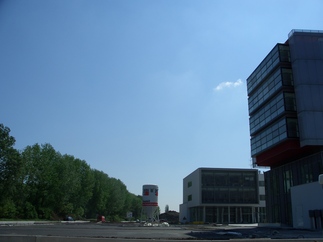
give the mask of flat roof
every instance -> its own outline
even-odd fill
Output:
[[[288,39],[289,38],[295,33],[323,33],[323,30],[314,30],[298,29],[292,29],[288,35]]]

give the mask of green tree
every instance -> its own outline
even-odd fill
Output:
[[[85,209],[90,198],[91,198],[94,181],[93,175],[89,166],[86,162],[69,155],[62,155],[58,152],[49,144],[42,145],[35,144],[35,145],[26,147],[22,153],[24,164],[24,187],[26,198],[26,203],[29,204],[28,209],[25,213],[31,215],[35,210],[39,217],[48,219],[54,216],[62,217],[71,214],[77,217],[83,217]]]
[[[139,219],[141,217],[142,203],[142,196],[138,195],[137,196],[133,194],[130,194],[131,198],[131,206],[129,210],[130,211],[133,213],[133,217],[137,219]]]
[[[10,129],[2,124],[0,124],[0,194],[1,192],[0,201],[0,216],[3,217],[12,218],[16,216],[18,212],[18,210],[15,202],[19,193],[19,186],[21,182],[19,178],[21,171],[21,158],[19,152],[15,149],[13,147],[15,143],[15,138],[10,135]]]
[[[94,177],[90,167],[85,161],[78,159],[74,158],[73,156],[69,156],[65,155],[68,160],[68,169],[66,172],[67,176],[65,182],[65,190],[69,194],[64,194],[67,198],[68,203],[73,205],[72,211],[71,211],[74,216],[79,217],[83,217],[87,204],[91,198],[94,184]],[[66,184],[68,187],[67,189]]]
[[[22,153],[22,157],[24,164],[24,177],[23,177],[25,200],[30,205],[25,213],[29,214],[33,211],[36,211],[38,217],[43,218],[50,219],[52,215],[56,202],[57,182],[57,174],[55,171],[55,163],[60,160],[61,155],[57,152],[54,149],[50,144],[38,145],[40,144],[36,144],[32,146],[27,146]]]
[[[92,172],[94,179],[94,185],[92,191],[92,196],[88,203],[87,209],[87,213],[88,217],[93,217],[96,215],[106,215],[109,213],[108,202],[109,201],[112,187],[110,185],[110,179],[108,175],[101,171],[95,170],[95,168]]]
[[[117,220],[121,218],[121,217],[125,217],[126,212],[125,209],[124,205],[126,200],[127,191],[126,187],[121,181],[121,180],[114,178],[110,178],[110,180],[109,184],[111,188],[110,193],[110,197],[108,201],[107,206],[109,210],[108,213],[111,220]]]
[[[92,170],[88,164],[83,160],[77,159],[70,155],[62,155],[58,152],[49,144],[28,146],[21,152],[14,149],[15,139],[10,134],[10,129],[2,124],[0,126],[0,216],[10,218],[18,217],[23,218],[42,218],[49,219],[53,217],[61,217],[69,214],[78,217],[83,217],[85,213],[89,216],[92,217],[98,214],[106,215],[109,219],[114,220],[123,219],[128,211],[132,212],[134,217],[140,218],[141,210],[141,206],[142,200],[140,196],[129,193],[124,183],[120,180],[115,178],[111,178],[102,171]]]
[[[73,215],[77,217],[83,217],[88,202],[92,196],[92,191],[94,183],[94,178],[90,168],[88,164],[84,161],[77,159],[70,155],[63,155],[56,161],[54,166],[55,182],[54,190],[55,204],[54,211],[59,217],[63,217],[67,215]]]

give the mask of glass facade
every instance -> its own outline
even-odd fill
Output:
[[[258,153],[287,138],[287,134],[286,119],[284,118],[271,125],[264,130],[262,132],[251,138],[251,155],[253,156]]]
[[[259,130],[264,127],[277,118],[283,114],[288,111],[292,111],[296,112],[296,107],[295,94],[293,93],[279,93],[278,95],[273,98],[262,108],[249,119],[250,127],[250,134],[252,135]]]
[[[249,76],[247,84],[248,93],[249,93],[253,92],[262,81],[276,68],[279,63],[284,62],[290,62],[290,53],[289,46],[287,45],[281,44],[277,44],[272,50],[265,58],[250,76]]]
[[[250,131],[251,135],[260,129],[265,126],[274,119],[278,117],[285,112],[284,101],[284,95],[285,94],[281,93],[275,97],[265,106],[252,116],[251,116],[249,121],[250,125]]]
[[[292,225],[292,218],[290,188],[305,183],[317,181],[318,175],[323,172],[322,167],[323,131],[322,127],[323,119],[323,81],[322,42],[323,32],[304,32],[292,31],[286,44],[277,44],[257,67],[247,80],[250,131],[251,141],[251,153],[254,166],[260,165],[269,167],[272,169],[265,173],[266,189],[266,202],[268,222]]]
[[[262,84],[253,94],[254,95],[249,96],[248,103],[249,109],[249,113],[253,112],[258,108],[271,96],[278,90],[282,88],[282,78],[280,74],[280,70],[278,70],[268,77],[267,81]]]
[[[237,206],[209,206],[205,207],[194,207],[190,208],[190,217],[193,223],[213,223],[222,224],[247,223],[264,222],[266,221],[265,208],[263,207],[251,207],[245,206],[247,207]]]
[[[323,152],[319,152],[312,155],[287,164],[279,167],[273,168],[269,171],[265,173],[266,198],[267,214],[269,221],[274,223],[277,222],[288,224],[292,224],[292,218],[290,189],[291,187],[312,182],[317,182],[319,175],[323,173]]]
[[[264,196],[264,175],[259,173],[257,169],[228,169],[200,168],[184,179],[184,184],[194,183],[193,187],[198,184],[193,191],[187,184],[187,192],[184,191],[185,196],[184,200],[188,203],[187,212],[188,222],[199,224],[202,223],[215,223],[219,224],[236,223],[251,223],[264,222],[265,217],[265,204],[263,200],[260,203],[260,194]],[[258,190],[261,186],[261,191]]]
[[[253,219],[253,212],[251,207],[206,207],[205,212],[206,212],[206,216],[205,221],[209,223],[252,223]]]
[[[280,61],[279,54],[279,45],[276,45],[273,49],[261,63],[256,69],[250,76],[248,79],[247,87],[249,93],[253,91],[256,87],[277,65]]]
[[[267,56],[250,76],[247,81],[248,85],[248,91],[249,119],[251,142],[251,154],[257,166],[257,158],[259,154],[272,148],[289,139],[299,138],[299,134],[295,96],[293,75],[290,63],[291,59],[289,46],[284,44],[277,44]],[[281,204],[287,204],[291,202],[287,195],[282,203],[280,196],[282,195],[279,186],[284,186],[285,190],[290,188],[291,184],[292,174],[286,171],[283,176],[275,173],[271,179],[270,190],[267,190],[270,185],[266,186],[266,206],[270,209],[266,212],[272,211],[270,219],[280,217],[282,212],[286,218],[290,215],[290,211],[281,210]],[[264,213],[259,210],[259,216],[265,219]],[[274,202],[267,204],[268,199],[276,200]],[[271,222],[278,222],[278,220],[268,220]]]
[[[190,220],[196,222],[200,222],[198,221],[202,222],[203,220],[203,207],[193,207],[189,209],[190,216]]]
[[[296,104],[293,83],[294,85],[293,76],[290,64],[290,52],[289,45],[277,44],[263,61],[250,76],[247,81],[248,85],[248,103],[250,116],[249,120],[251,140],[251,154],[254,158],[258,154],[289,138],[299,138],[298,124],[296,116]]]
[[[202,190],[202,204],[228,204],[226,203],[235,204],[255,204],[259,203],[258,196],[258,186],[257,171],[233,171],[207,170],[201,172]]]
[[[278,91],[284,88],[289,87],[293,87],[293,79],[292,70],[288,68],[279,68],[274,72],[265,80],[263,82],[261,86],[256,90],[255,90],[253,94],[249,96],[248,103],[249,109],[249,113],[253,113],[254,111],[260,107],[265,103],[266,103],[269,98]]]
[[[259,133],[255,136],[251,138],[251,155],[254,155],[272,146],[277,144],[282,141],[287,139],[288,138],[298,138],[299,136],[298,126],[298,122],[296,118],[284,118],[271,125],[261,132]]]

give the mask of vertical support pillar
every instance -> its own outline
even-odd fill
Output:
[[[239,222],[240,224],[243,220],[242,207],[239,208],[240,212],[240,220]]]
[[[222,207],[221,218],[221,222],[219,222],[223,224],[223,220],[224,212],[224,207]]]

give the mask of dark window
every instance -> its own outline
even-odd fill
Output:
[[[202,178],[203,184],[202,188],[201,197],[202,203],[209,204],[216,203],[214,204],[237,203],[258,203],[258,186],[257,173],[253,171],[221,171],[217,170],[215,171],[202,171]]]
[[[293,86],[293,79],[292,70],[290,69],[282,68],[282,76],[283,84],[286,86]]]
[[[289,46],[280,45],[279,47],[280,55],[280,60],[283,62],[290,62],[290,55]]]
[[[214,185],[214,173],[211,171],[206,171],[202,173],[202,186],[205,187],[213,187]]]
[[[286,111],[296,111],[296,105],[295,94],[293,93],[284,93],[285,107]]]
[[[299,137],[298,127],[298,123],[296,118],[288,118],[286,119],[287,125],[287,129],[288,137],[292,138]]]
[[[214,197],[214,193],[215,195],[214,189],[204,189],[202,192],[202,199],[203,203],[213,203],[215,202]]]

